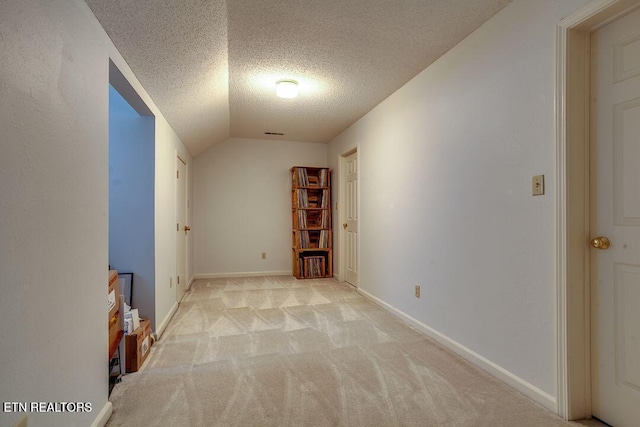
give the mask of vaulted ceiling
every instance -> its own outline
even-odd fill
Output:
[[[229,137],[266,138],[310,142],[328,142],[450,49],[508,4],[511,0],[140,0],[85,0],[99,21],[167,120],[194,156]],[[286,78],[299,81],[300,95],[293,99],[282,99],[275,96],[275,81]],[[265,132],[283,133],[283,136],[266,136]]]

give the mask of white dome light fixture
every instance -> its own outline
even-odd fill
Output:
[[[285,98],[294,98],[298,96],[298,82],[294,80],[288,79],[283,79],[285,80],[280,80],[276,82],[276,93],[278,97]]]

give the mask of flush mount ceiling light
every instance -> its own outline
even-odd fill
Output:
[[[297,97],[298,93],[298,82],[294,80],[287,79],[285,80],[280,80],[276,82],[276,93],[278,97],[285,98],[293,98]]]

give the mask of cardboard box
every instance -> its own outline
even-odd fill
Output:
[[[141,319],[139,328],[138,328],[131,334],[125,336],[125,351],[126,355],[125,362],[126,372],[137,372],[145,361],[149,354],[152,343],[151,336],[150,321],[148,320]]]
[[[108,298],[108,304],[109,320],[118,311],[119,307],[119,295],[120,297],[119,288],[118,274],[117,270],[110,270],[109,273]]]
[[[118,338],[122,336],[118,333],[122,330],[120,323],[120,314],[117,310],[109,319],[109,351],[110,355],[115,349],[119,342]]]
[[[108,319],[109,341],[108,340],[109,348],[109,356],[111,357],[117,347],[122,336],[122,328],[119,309],[120,300],[119,289],[118,274],[116,270],[109,270],[108,293]]]

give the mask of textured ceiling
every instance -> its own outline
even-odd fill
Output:
[[[169,123],[194,156],[214,144],[229,138],[229,92],[227,30],[227,13],[225,0],[85,0],[113,42]]]
[[[286,135],[271,138],[312,142],[328,142],[494,15],[512,0],[226,0],[143,0],[86,0],[116,46],[176,132],[194,155],[229,137],[267,138],[264,132],[281,132]],[[290,78],[299,81],[300,95],[294,99],[280,99],[275,96],[275,80]]]

